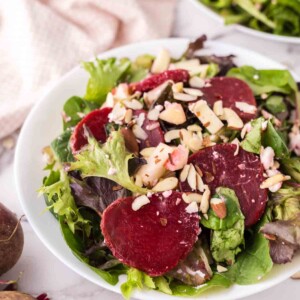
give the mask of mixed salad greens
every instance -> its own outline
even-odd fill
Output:
[[[278,35],[300,37],[300,0],[198,0],[201,2],[211,8],[218,13],[224,18],[226,24],[238,23],[256,30],[271,33]]]
[[[135,288],[157,290],[170,295],[196,296],[214,287],[228,287],[234,283],[244,285],[258,282],[277,264],[290,262],[300,246],[300,151],[299,111],[300,96],[297,84],[288,70],[258,70],[250,66],[236,66],[233,56],[199,56],[196,51],[204,47],[205,36],[190,44],[180,59],[171,58],[166,48],[156,56],[142,55],[133,60],[112,58],[83,63],[90,76],[84,97],[74,96],[67,100],[62,110],[63,132],[43,152],[47,164],[45,169],[48,173],[39,192],[44,195],[48,208],[58,221],[65,240],[75,256],[110,284],[117,285],[120,274],[127,274],[127,281],[120,286],[124,297],[128,299]],[[155,208],[158,221],[150,213]],[[170,257],[175,258],[172,263],[163,262]],[[177,231],[183,232],[181,238],[176,235]],[[167,247],[171,241],[175,247]],[[182,230],[181,223],[187,226]]]

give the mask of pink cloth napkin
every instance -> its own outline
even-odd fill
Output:
[[[9,0],[0,2],[0,139],[20,127],[29,111],[35,102],[39,100],[45,89],[66,72],[81,61],[85,60],[110,48],[133,42],[164,37],[170,34],[176,0]]]

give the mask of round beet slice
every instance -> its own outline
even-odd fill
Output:
[[[174,70],[168,70],[158,74],[153,75],[141,81],[136,83],[132,83],[130,86],[133,92],[134,91],[146,92],[153,89],[168,80],[171,80],[175,82],[186,82],[188,81],[190,76],[189,75],[188,71],[181,69],[178,69]]]
[[[147,134],[148,136],[146,140],[140,140],[139,147],[140,150],[150,147],[154,147],[158,146],[159,143],[164,143],[164,133],[158,121],[149,120],[147,117],[147,112],[144,110],[134,110],[134,115],[138,117],[140,114],[144,113],[145,118],[143,123],[142,128]]]
[[[253,93],[248,85],[243,81],[239,79],[230,77],[215,77],[208,80],[206,86],[200,89],[203,93],[203,99],[207,101],[211,108],[215,102],[219,100],[223,100],[223,105],[224,107],[233,109],[240,117],[245,123],[256,117],[256,114],[248,113],[243,112],[236,107],[235,102],[244,102],[250,105],[257,106]]]
[[[108,122],[108,116],[112,109],[108,107],[104,108],[98,109],[91,112],[84,117],[76,126],[70,140],[70,143],[73,154],[80,150],[83,146],[87,144],[87,140],[84,134],[84,125],[86,126],[97,140],[103,143],[106,141],[106,135],[105,126]]]
[[[200,233],[199,221],[199,217],[197,213],[188,213],[186,210],[187,205],[182,199],[182,194],[179,192],[172,192],[169,196],[164,193],[153,194],[149,199],[151,201],[135,211],[132,209],[133,197],[122,198],[115,201],[104,211],[101,223],[101,228],[107,245],[118,260],[127,265],[143,271],[152,276],[159,276],[175,268],[179,261],[185,258],[192,249]]]
[[[239,200],[242,211],[245,217],[245,225],[250,226],[256,223],[264,213],[267,200],[267,189],[261,189],[260,184],[266,179],[262,176],[264,170],[259,158],[259,157],[240,148],[237,155],[235,156],[236,145],[232,144],[219,144],[214,146],[205,148],[190,156],[188,162],[199,167],[203,173],[203,181],[210,187],[212,194],[214,193],[216,188],[222,186],[230,188],[234,190]],[[191,189],[187,182],[182,182],[181,187],[182,191],[191,191]]]

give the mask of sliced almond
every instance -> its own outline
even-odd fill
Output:
[[[170,143],[172,140],[177,139],[180,137],[179,132],[180,134],[180,129],[176,129],[168,131],[167,131],[164,136],[165,141],[166,143]]]
[[[204,190],[204,184],[202,178],[198,172],[197,172],[196,176],[197,188],[200,192],[203,192]]]
[[[214,212],[218,218],[223,219],[227,216],[227,209],[226,204],[224,199],[220,198],[211,198],[210,202],[210,206],[211,208]]]
[[[132,209],[135,211],[139,210],[141,207],[149,203],[150,203],[150,202],[149,198],[145,195],[142,195],[134,199],[134,201],[132,203]]]
[[[146,93],[145,92],[143,97],[146,104],[149,109],[157,100],[170,83],[171,81],[169,80],[167,81],[166,81],[160,85]]]
[[[220,265],[217,265],[217,270],[219,273],[223,273],[228,271],[229,270],[225,267]]]
[[[180,82],[176,83],[172,85],[172,89],[173,93],[182,93],[183,91],[183,82]]]
[[[198,125],[194,124],[193,125],[189,125],[187,128],[188,131],[197,132],[202,132],[202,128]]]
[[[180,174],[180,181],[183,182],[186,180],[188,175],[189,171],[191,165],[190,164],[186,164],[188,165],[185,165]]]
[[[143,183],[141,175],[137,174],[135,176],[135,185],[138,185],[136,186],[142,187],[143,185]]]
[[[162,49],[158,54],[155,59],[152,65],[151,70],[152,73],[160,73],[167,70],[169,66],[171,58],[169,51],[165,49]]]
[[[140,151],[141,156],[146,157],[144,158],[150,157],[153,153],[155,149],[155,147],[147,147],[149,148],[145,148]]]
[[[280,173],[275,175],[271,177],[270,177],[262,182],[260,186],[261,189],[269,188],[278,183],[289,180],[292,178],[289,176],[284,175]]]
[[[125,115],[124,120],[127,125],[130,121],[131,121],[133,113],[131,109],[127,109]]]
[[[178,125],[182,124],[186,122],[186,117],[185,113],[181,104],[177,103],[171,103],[165,107],[167,108],[159,114],[159,117],[160,119],[172,124]]]
[[[223,117],[224,115],[224,119],[228,122],[227,123],[228,128],[236,130],[238,130],[242,129],[244,125],[242,120],[241,119],[237,114],[236,112],[229,108],[224,108],[223,110],[224,112]]]
[[[136,138],[140,140],[146,140],[148,137],[147,133],[139,126],[136,124],[132,127],[132,131]]]
[[[200,207],[200,211],[204,214],[206,214],[209,208],[210,191],[207,185],[206,184],[204,188],[205,190],[202,196]]]
[[[197,193],[183,193],[182,196],[183,200],[187,203],[195,202],[197,203],[201,203],[202,195],[201,195]]]
[[[197,96],[187,94],[183,93],[174,93],[173,96],[175,100],[186,102],[189,102],[197,100]]]
[[[133,100],[124,100],[123,103],[126,107],[134,110],[139,110],[143,108],[143,104],[137,100],[135,99],[131,99]]]
[[[197,204],[196,202],[192,202],[185,208],[186,212],[191,214],[192,213],[197,213],[199,209]]]
[[[245,102],[241,102],[237,101],[236,103],[235,101],[235,105],[240,111],[251,114],[255,114],[257,110],[257,107],[253,105],[251,105]]]
[[[210,133],[214,134],[218,132],[224,125],[223,124],[213,111],[211,110],[206,101],[202,100],[200,100],[195,103],[189,105],[189,110],[197,116],[200,121],[206,128]]]
[[[185,93],[190,95],[199,97],[203,96],[203,92],[201,90],[193,88],[183,88],[183,90]]]
[[[213,106],[213,110],[214,112],[218,117],[223,115],[223,101],[221,100],[219,100],[215,102]]]
[[[205,85],[205,81],[201,78],[197,76],[193,76],[195,77],[191,77],[189,81],[189,85],[194,88],[203,88]]]
[[[187,180],[189,185],[190,186],[192,190],[196,190],[197,186],[195,185],[197,184],[196,179],[196,172],[194,167],[191,163],[190,168],[188,174]]]
[[[154,186],[152,190],[155,192],[162,192],[172,190],[176,188],[178,184],[178,179],[175,177],[169,177],[160,181]]]

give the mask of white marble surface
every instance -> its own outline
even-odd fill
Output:
[[[51,254],[39,240],[32,230],[26,219],[23,219],[22,224],[25,235],[25,245],[23,254],[21,258],[14,268],[2,277],[2,279],[12,279],[17,278],[20,272],[23,272],[19,284],[20,290],[36,295],[46,291],[52,300],[92,300],[96,299],[111,300],[122,300],[121,296],[103,289],[89,282],[70,270]],[[260,52],[283,63],[288,67],[300,75],[300,46],[282,44],[258,39],[233,31],[229,31],[200,13],[189,0],[182,0],[178,2],[176,14],[176,21],[174,25],[173,36],[188,37],[196,37],[204,33],[208,34],[209,38],[216,38],[221,41],[234,44]],[[0,184],[1,190],[0,201],[16,212],[18,216],[22,216],[22,210],[19,204],[16,193],[14,184],[13,159],[13,149],[8,149],[17,137],[13,135],[12,140],[8,140],[4,143],[0,140]],[[299,299],[300,289],[300,280],[295,280],[289,279],[279,285],[271,289],[251,297],[246,298],[246,300],[260,300]]]

